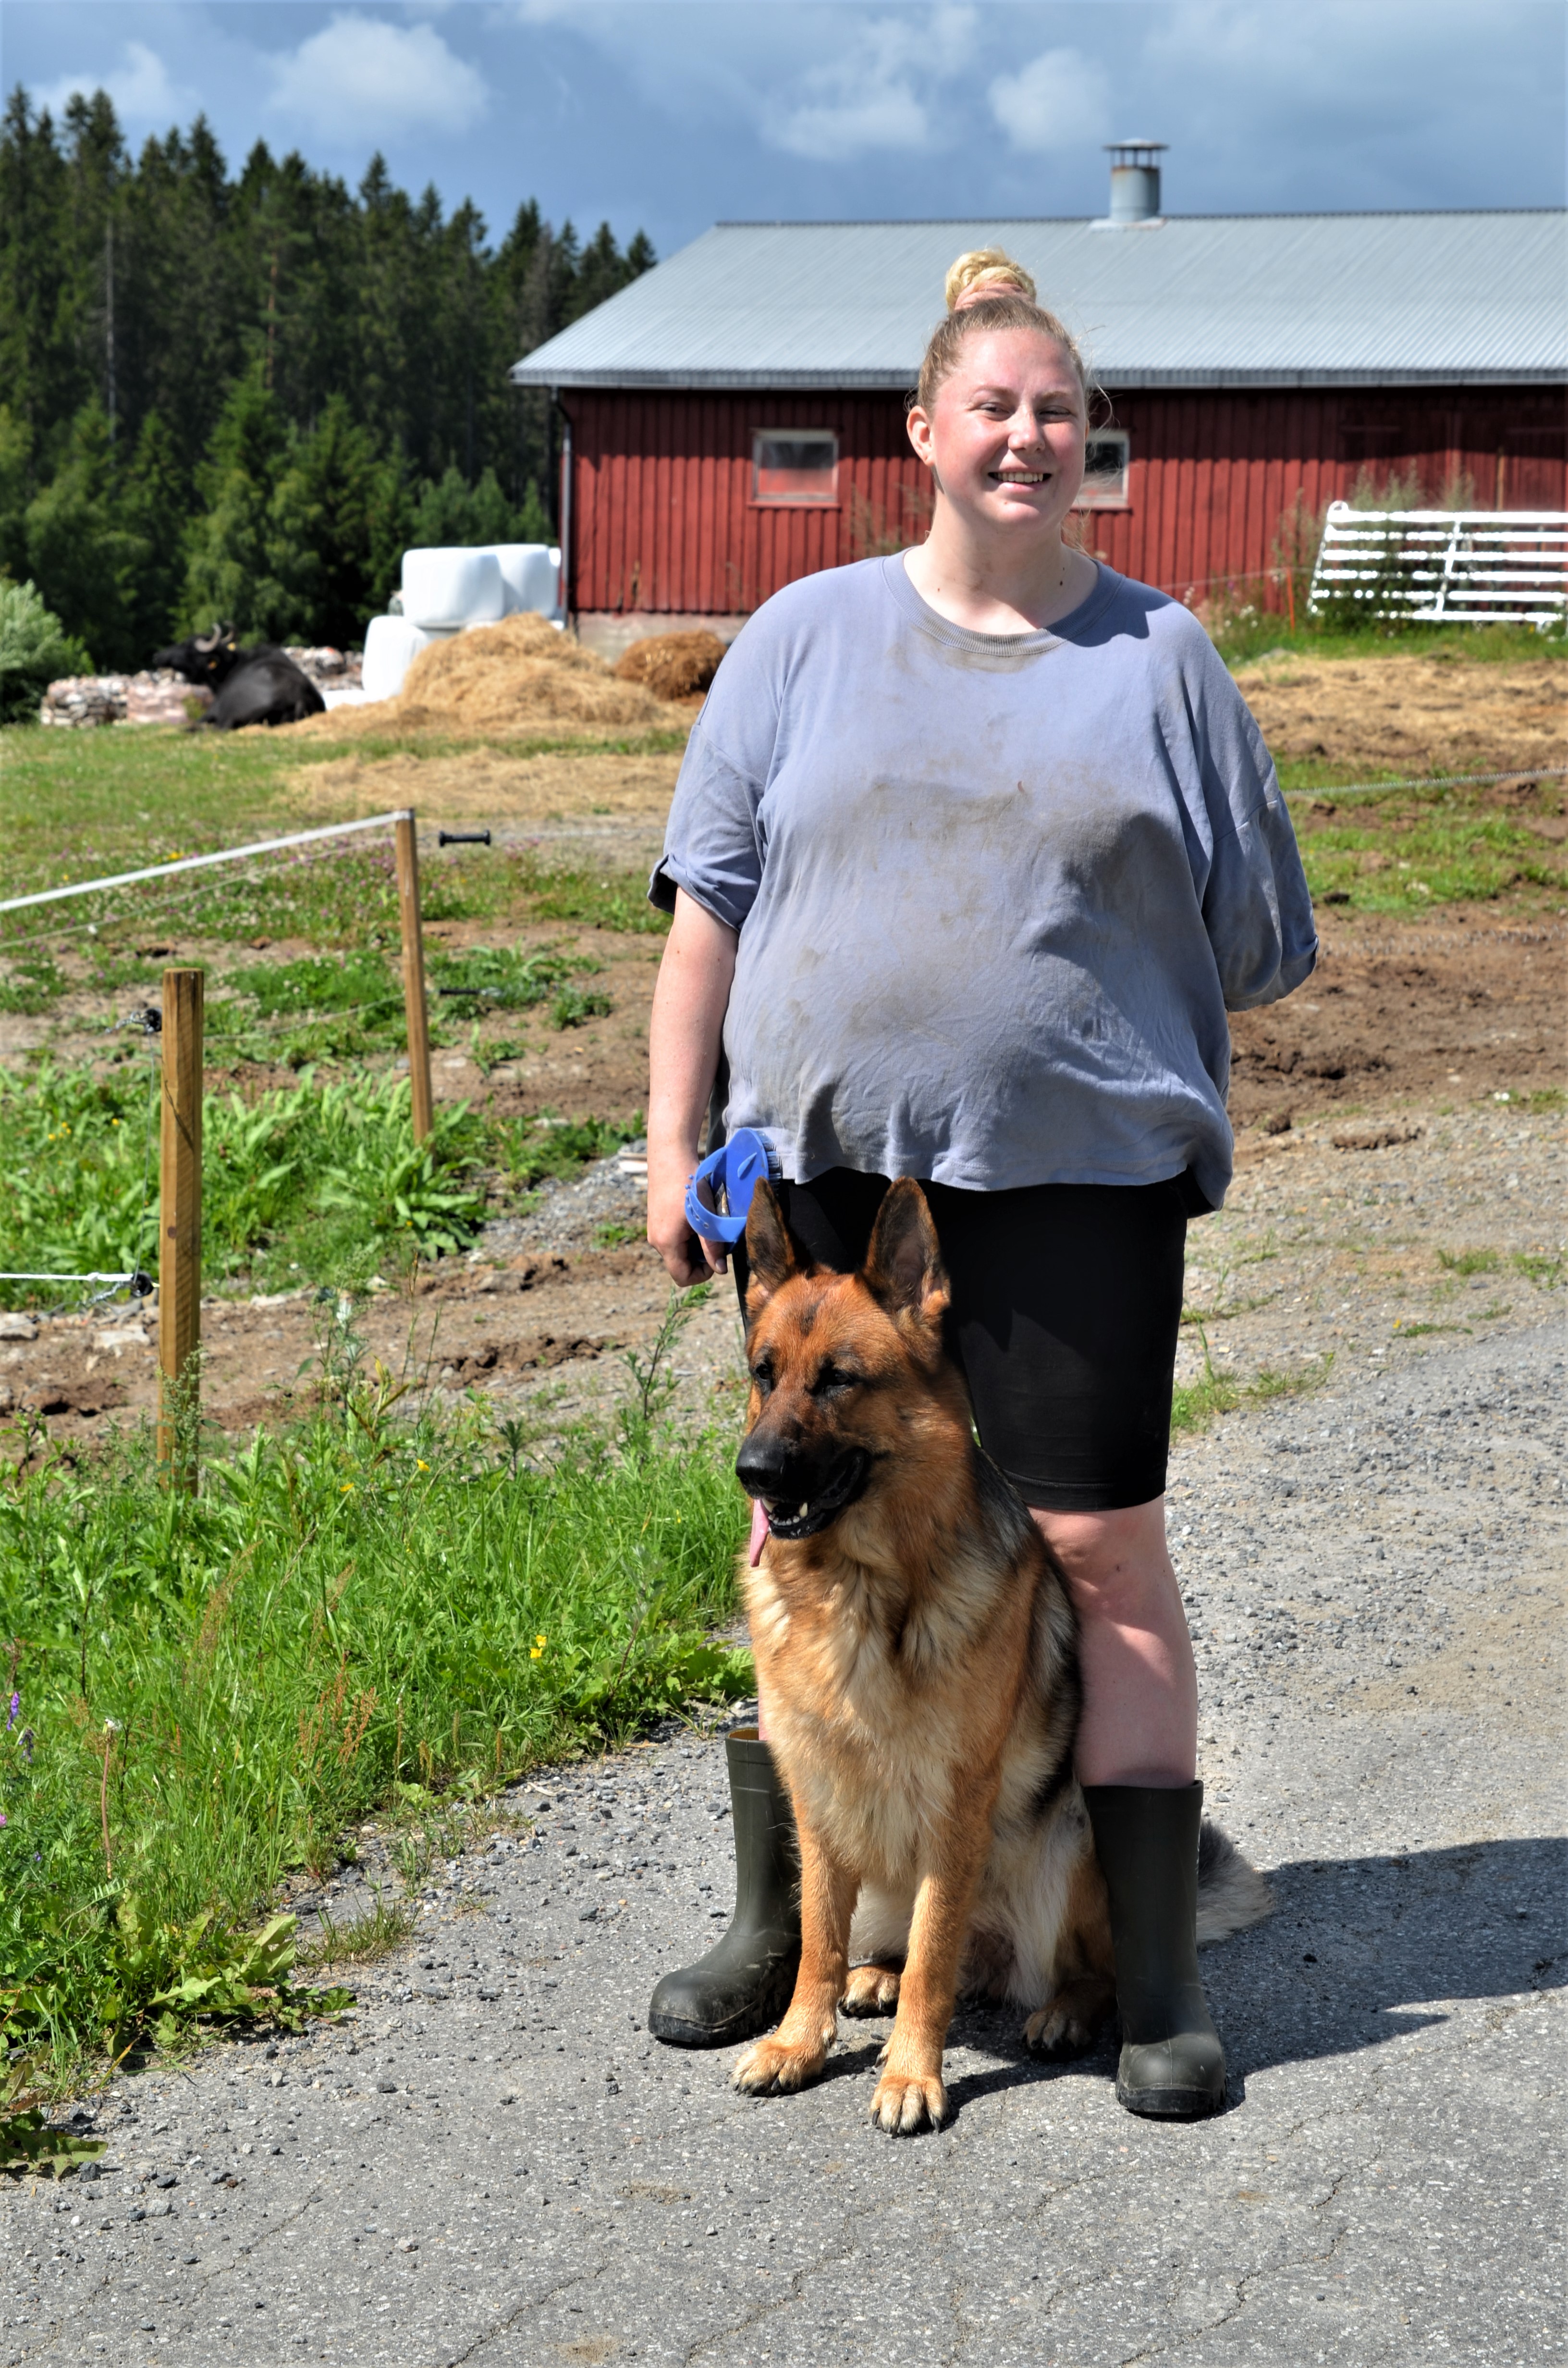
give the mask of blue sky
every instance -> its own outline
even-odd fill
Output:
[[[1560,204],[1563,199],[1564,49],[1561,0],[1078,0],[1074,6],[986,0],[981,5],[802,5],[802,0],[432,0],[408,6],[319,5],[313,0],[3,0],[3,80],[58,107],[73,87],[107,87],[133,144],[205,110],[233,165],[257,138],[355,181],[377,147],[404,185],[434,183],[449,205],[471,194],[497,234],[524,197],[586,229],[607,217],[622,238],[641,225],[665,255],[718,219],[1095,214],[1105,207],[1104,140],[1133,134],[1167,140],[1165,206],[1175,212]]]

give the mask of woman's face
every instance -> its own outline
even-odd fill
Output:
[[[1059,532],[1081,487],[1084,473],[1085,421],[1082,390],[1070,359],[1057,342],[1033,330],[1014,329],[972,336],[962,347],[958,366],[940,385],[930,415],[917,405],[909,415],[910,437],[919,458],[933,470],[940,495],[978,524],[1010,536]]]

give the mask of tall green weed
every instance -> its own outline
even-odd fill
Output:
[[[710,1642],[711,1625],[733,1609],[733,1566],[745,1510],[722,1451],[652,1433],[634,1406],[621,1440],[578,1439],[550,1470],[528,1470],[480,1411],[395,1429],[362,1394],[287,1438],[266,1437],[207,1469],[201,1496],[187,1499],[159,1487],[145,1439],[131,1440],[108,1470],[23,1472],[0,1497],[0,1634],[14,1640],[0,1753],[0,2023],[7,2044],[68,2060],[155,2028],[185,1981],[189,2013],[212,2010],[258,1977],[248,1934],[290,1867],[330,1868],[346,1830],[380,1804],[495,1784],[547,1757],[619,1736],[695,1697],[722,1699],[751,1690],[750,1659]]]
[[[259,1284],[292,1269],[313,1281],[372,1263],[403,1241],[425,1256],[462,1247],[483,1220],[483,1196],[468,1178],[482,1148],[479,1124],[461,1108],[438,1111],[431,1136],[415,1145],[407,1078],[373,1077],[321,1086],[309,1075],[296,1087],[268,1092],[248,1106],[238,1094],[209,1097],[205,1106],[203,1159],[204,1280],[210,1284],[244,1276]],[[9,1192],[0,1228],[0,1265],[53,1274],[130,1269],[150,1259],[155,1238],[157,1173],[155,1067],[150,1061],[98,1076],[88,1069],[44,1063],[25,1076],[0,1069],[0,1121],[7,1140]],[[9,1304],[49,1296],[49,1286],[11,1285]]]

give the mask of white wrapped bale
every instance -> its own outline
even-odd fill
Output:
[[[405,551],[401,573],[403,620],[428,632],[454,631],[465,625],[497,621],[507,610],[507,590],[494,550],[453,547]]]
[[[559,610],[562,555],[559,547],[519,543],[486,546],[497,561],[506,588],[508,613],[522,611],[551,615]]]
[[[362,669],[362,688],[367,702],[397,697],[414,658],[434,640],[445,637],[417,625],[404,616],[384,615],[371,619],[367,630]]]

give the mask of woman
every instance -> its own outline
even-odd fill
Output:
[[[1084,1700],[1076,1758],[1110,1901],[1123,2044],[1117,2090],[1130,2109],[1201,2114],[1223,2101],[1224,2059],[1200,1989],[1193,1929],[1199,1817],[1194,1657],[1165,1538],[1163,1497],[1187,1219],[1221,1202],[1232,1171],[1226,1013],[1278,998],[1309,975],[1317,952],[1309,899],[1286,809],[1259,733],[1202,629],[1183,608],[1067,547],[1062,534],[1084,473],[1087,382],[1068,331],[1020,292],[961,300],[930,338],[908,427],[935,492],[932,530],[921,548],[814,575],[776,595],[738,636],[691,736],[651,895],[674,914],[650,1031],[649,1236],[683,1285],[721,1263],[688,1230],[682,1201],[716,1078],[723,1129],[759,1128],[778,1154],[787,1221],[821,1264],[858,1267],[887,1179],[906,1173],[926,1183],[953,1285],[953,1330],[984,1447],[1016,1485],[1064,1570],[1079,1619]],[[762,1740],[731,1743],[739,1881],[736,1922],[707,1959],[659,1984],[649,2028],[683,2044],[727,2044],[778,2012],[794,1974],[787,1814]]]

